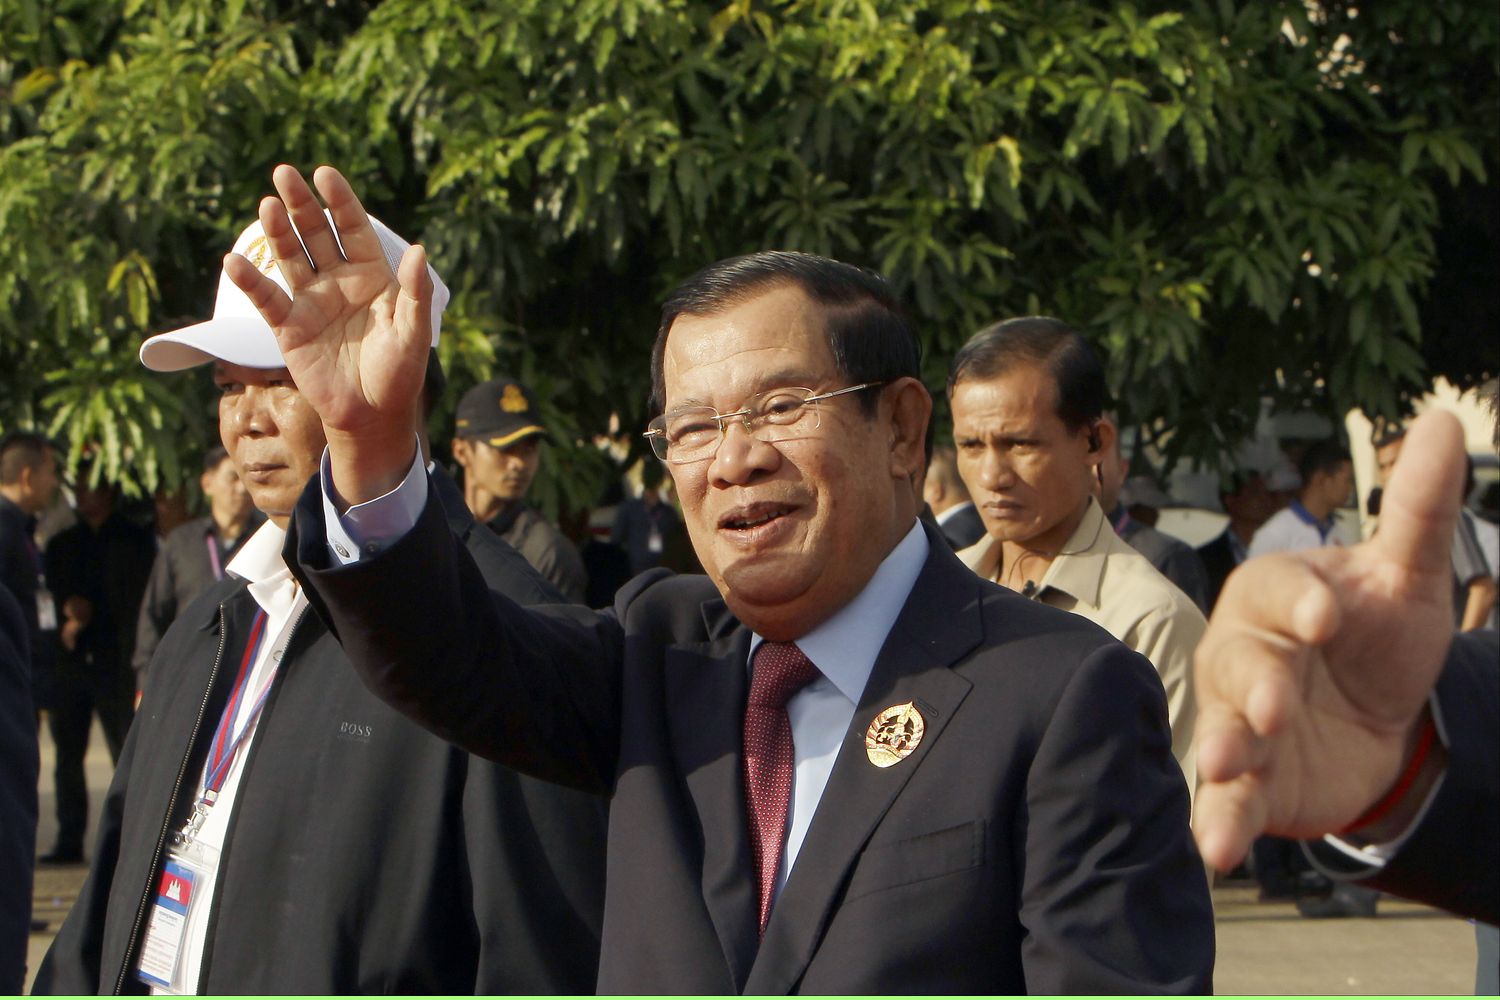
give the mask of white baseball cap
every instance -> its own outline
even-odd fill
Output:
[[[282,368],[285,363],[271,329],[252,302],[221,269],[213,316],[210,320],[149,337],[140,348],[140,362],[155,371],[176,371],[219,360],[250,368],[269,369]],[[291,296],[258,219],[242,232],[232,247]],[[372,215],[368,219],[376,233],[388,264],[394,274],[409,244]],[[427,269],[433,285],[431,347],[438,345],[442,314],[450,298],[449,290],[430,264]]]

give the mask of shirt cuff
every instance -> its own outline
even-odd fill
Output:
[[[329,553],[339,565],[348,565],[378,553],[404,536],[415,525],[426,502],[428,489],[426,471],[420,446],[405,478],[396,488],[381,496],[353,506],[340,515],[334,505],[329,455],[326,445],[320,463],[320,484]]]
[[[1446,769],[1439,775],[1412,821],[1404,831],[1392,840],[1379,843],[1358,844],[1333,834],[1324,835],[1323,842],[1348,859],[1367,868],[1358,877],[1367,877],[1381,870],[1399,851],[1421,825],[1442,787],[1446,774]],[[1429,705],[1437,736],[1446,750],[1450,745],[1439,703],[1435,692],[1429,696]],[[1325,869],[1323,874],[1334,874]]]

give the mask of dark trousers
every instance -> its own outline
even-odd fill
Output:
[[[69,658],[57,662],[49,726],[56,751],[55,779],[58,832],[55,851],[61,854],[81,854],[87,825],[88,801],[84,765],[93,714],[98,713],[112,761],[117,761],[133,716],[133,684],[129,670],[118,665],[79,661]]]

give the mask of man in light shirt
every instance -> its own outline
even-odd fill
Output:
[[[977,573],[1029,598],[1088,618],[1149,659],[1159,674],[1168,705],[1174,753],[1191,789],[1195,775],[1191,745],[1195,708],[1191,680],[1191,658],[1206,622],[1193,602],[1112,529],[1096,497],[1099,465],[1114,447],[1115,425],[1104,418],[1105,382],[1102,365],[1082,337],[1064,323],[1044,316],[999,322],[975,334],[953,359],[948,382],[960,471],[983,517],[988,535],[958,556]]]
[[[1270,517],[1255,533],[1249,549],[1249,557],[1278,552],[1295,552],[1325,546],[1348,546],[1354,541],[1336,520],[1337,510],[1350,502],[1353,490],[1353,467],[1348,451],[1334,440],[1316,442],[1309,446],[1297,462],[1300,485],[1297,496],[1287,506]]]

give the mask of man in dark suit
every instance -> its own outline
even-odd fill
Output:
[[[720,262],[687,282],[667,303],[653,356],[652,449],[670,466],[705,577],[645,574],[623,589],[611,614],[572,608],[525,609],[489,591],[443,524],[410,434],[429,295],[421,249],[411,250],[392,277],[352,191],[337,171],[321,167],[315,178],[338,227],[338,241],[301,176],[283,165],[261,217],[294,299],[233,256],[225,268],[276,331],[289,369],[327,427],[328,491],[312,483],[295,516],[297,558],[357,667],[381,695],[443,735],[544,778],[612,792],[601,992],[1132,992],[1210,989],[1214,937],[1205,877],[1186,836],[1187,791],[1171,754],[1164,695],[1151,666],[1084,620],[1015,598],[972,574],[915,518],[930,398],[920,381],[916,341],[880,278],[844,264],[799,254],[767,253]]]
[[[923,495],[938,527],[954,550],[964,549],[978,541],[985,533],[983,521],[958,471],[956,451],[951,445],[939,445],[934,448],[925,477]]]
[[[28,629],[22,609],[7,587],[0,586],[0,993],[20,994],[24,984],[32,899],[33,867],[38,809],[37,784],[39,765],[36,719],[32,698]]]
[[[1277,495],[1269,490],[1263,476],[1254,469],[1231,472],[1227,486],[1220,494],[1221,503],[1229,520],[1223,532],[1197,550],[1208,576],[1208,609],[1212,610],[1229,574],[1247,558],[1249,545],[1254,533],[1283,504]]]

